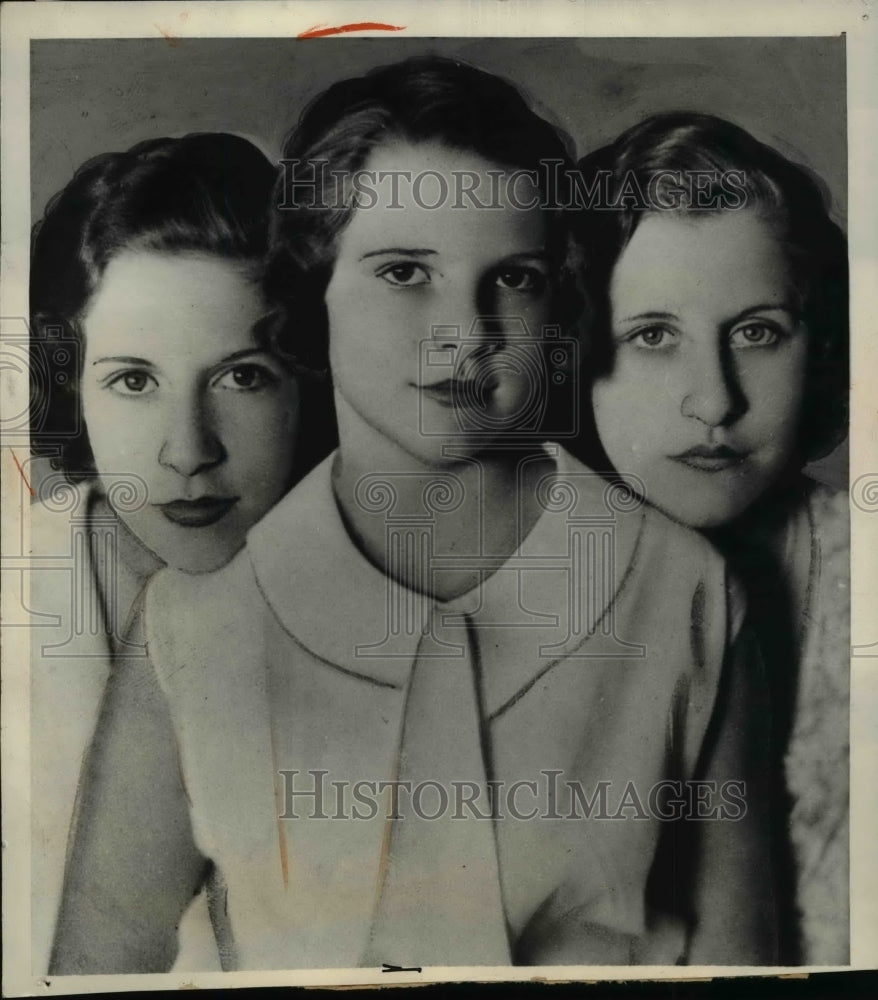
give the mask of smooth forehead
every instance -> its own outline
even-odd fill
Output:
[[[87,346],[147,334],[153,343],[168,334],[179,340],[181,331],[186,332],[188,340],[197,331],[207,334],[214,330],[218,339],[226,339],[229,329],[241,329],[243,335],[249,336],[251,327],[262,310],[262,297],[257,285],[248,277],[242,264],[229,259],[205,254],[132,250],[121,252],[109,262],[83,316]]]
[[[616,263],[610,287],[612,302],[628,311],[640,307],[672,311],[688,306],[710,309],[720,313],[787,298],[791,292],[791,273],[787,257],[771,223],[754,209],[716,213],[650,213],[642,220]]]
[[[384,246],[429,248],[441,252],[459,252],[469,247],[494,256],[507,256],[528,250],[540,250],[545,241],[546,213],[538,207],[527,207],[540,200],[540,193],[531,176],[488,160],[471,151],[451,148],[438,142],[413,143],[394,140],[375,149],[362,167],[375,191],[375,205],[356,208],[342,238],[341,252],[368,252],[377,242]],[[474,189],[473,199],[460,189]]]

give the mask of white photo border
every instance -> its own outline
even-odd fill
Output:
[[[874,384],[878,365],[878,194],[878,71],[874,64],[878,10],[869,0],[820,0],[791,6],[780,0],[740,0],[707,4],[692,0],[662,0],[643,6],[620,0],[548,0],[537,5],[521,0],[435,0],[429,4],[391,0],[359,2],[233,2],[5,3],[2,12],[2,266],[0,284],[3,317],[27,316],[30,231],[30,41],[45,38],[196,38],[291,38],[311,29],[370,21],[401,27],[398,37],[636,37],[847,36],[848,224],[851,267],[852,387],[851,392],[850,482],[873,497],[878,491],[878,410]],[[4,632],[2,647],[3,899],[3,994],[9,996],[209,987],[392,984],[371,969],[36,978],[29,973],[29,755],[28,638],[22,629]],[[878,502],[852,508],[851,831],[851,969],[876,968],[878,958],[878,644]],[[566,967],[430,970],[426,976],[393,975],[393,982],[496,981],[634,979],[684,979],[708,976],[768,975],[785,970],[764,968]],[[19,504],[20,486],[14,452],[28,452],[24,443],[5,444],[0,451],[4,541],[10,532],[27,531],[27,516]],[[363,30],[357,35],[389,38],[387,32]],[[4,383],[3,408],[14,405]]]

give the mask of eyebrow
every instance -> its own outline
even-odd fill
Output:
[[[647,319],[654,320],[673,320],[678,318],[675,314],[667,312],[651,311],[634,315],[619,319],[617,322],[621,323],[625,323]]]
[[[508,261],[525,260],[539,260],[545,262],[549,261],[549,255],[547,251],[543,249],[537,249],[535,250],[522,251],[511,254],[503,259],[504,262]]]
[[[776,302],[774,303],[762,303],[748,307],[731,317],[727,322],[733,324],[746,317],[759,312],[780,311],[788,313],[793,319],[800,314],[790,302]],[[644,313],[632,315],[618,320],[619,324],[643,320],[678,320],[677,315],[669,312],[650,311]]]
[[[373,257],[385,255],[400,255],[421,258],[433,255],[437,255],[438,251],[430,249],[418,248],[391,247],[366,253],[360,257],[360,261]],[[544,249],[537,249],[514,253],[502,259],[501,263],[523,260],[538,260],[542,262],[548,261],[549,255]]]
[[[730,322],[734,323],[754,313],[775,311],[786,312],[792,318],[798,317],[800,311],[788,302],[777,302],[773,303],[764,303],[749,307],[743,310],[731,319]]]
[[[146,359],[129,356],[109,356],[99,358],[92,362],[92,366],[108,363],[119,363],[135,365],[142,367],[155,367],[153,363]]]
[[[242,349],[220,359],[216,364],[221,364],[236,360],[256,354],[270,354],[271,352],[266,348],[259,346]]]
[[[109,363],[134,365],[139,367],[156,368],[155,363],[147,359],[130,356],[110,356],[99,358],[92,362],[92,366]],[[213,362],[212,367],[257,354],[263,354],[270,353],[266,348],[255,346],[236,351]]]
[[[437,251],[431,249],[419,248],[391,247],[368,252],[360,256],[360,260],[383,255],[396,254],[417,257],[424,257],[437,254]]]

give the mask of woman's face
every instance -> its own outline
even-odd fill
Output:
[[[258,347],[252,328],[265,309],[257,287],[229,260],[208,256],[127,250],[111,260],[84,317],[85,351],[82,392],[85,423],[96,466],[108,496],[127,525],[165,563],[194,573],[222,567],[242,546],[248,529],[280,498],[290,484],[298,411],[298,389],[294,380],[271,354]],[[136,476],[146,487],[145,503],[127,504],[123,484]]]
[[[634,473],[645,483],[647,499],[676,519],[697,528],[717,527],[738,517],[775,483],[796,456],[809,336],[798,317],[797,299],[786,259],[770,225],[754,210],[706,215],[651,214],[641,222],[617,263],[609,287],[614,359],[612,371],[593,386],[593,405],[598,432],[606,453],[619,473]]]
[[[513,208],[505,194],[506,171],[472,153],[453,150],[437,143],[410,144],[399,142],[376,149],[363,168],[377,177],[375,205],[358,207],[338,240],[336,264],[326,294],[330,336],[330,363],[335,387],[342,449],[396,446],[421,463],[442,462],[444,444],[471,452],[506,430],[520,425],[545,390],[541,343],[551,297],[544,212]],[[455,195],[462,176],[470,184],[477,178],[483,203],[489,190],[500,191],[496,208],[480,208]],[[519,177],[511,199],[526,205],[539,195],[529,178]],[[491,322],[474,324],[478,317],[491,317]],[[488,170],[498,177],[493,190]]]

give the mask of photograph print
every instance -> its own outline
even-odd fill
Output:
[[[25,982],[96,975],[134,974],[346,970],[429,979],[431,968],[618,967],[842,967],[850,965],[850,617],[848,164],[845,37],[411,37],[402,32],[365,37],[32,38],[29,51],[30,235],[26,304],[15,347],[30,369],[22,427],[4,442],[4,498],[4,626],[30,654],[16,669],[30,724],[16,745],[29,761],[22,803],[24,895],[3,917],[27,920]]]

